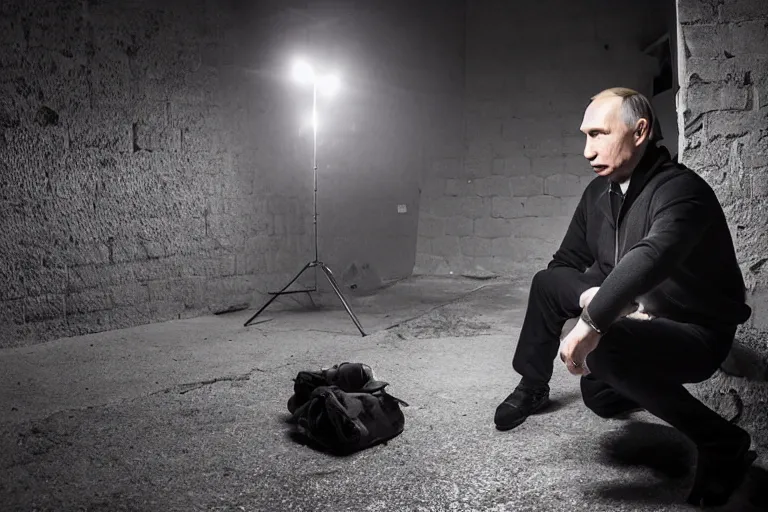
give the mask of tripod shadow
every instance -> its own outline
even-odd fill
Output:
[[[683,434],[671,427],[654,423],[630,422],[618,433],[602,440],[601,461],[611,466],[634,467],[650,469],[656,482],[641,481],[627,484],[607,484],[597,487],[597,494],[608,500],[639,502],[649,504],[666,505],[684,502],[692,484],[696,461],[695,447]],[[708,509],[724,512],[755,512],[768,510],[768,471],[754,465],[749,471],[744,482],[725,505]]]

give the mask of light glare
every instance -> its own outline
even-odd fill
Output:
[[[314,115],[310,113],[310,114],[306,116],[303,120],[304,126],[305,126],[314,130],[317,130],[318,126],[318,117],[316,113]]]
[[[337,75],[330,75],[323,77],[318,85],[320,90],[325,94],[332,95],[336,93],[340,87],[340,81]]]
[[[314,80],[314,72],[311,66],[307,63],[303,61],[295,61],[293,68],[293,75],[296,80],[303,83],[312,83]]]

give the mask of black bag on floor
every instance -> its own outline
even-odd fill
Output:
[[[347,393],[354,392],[373,393],[385,388],[389,383],[376,380],[370,366],[362,363],[353,363],[346,362],[318,371],[299,371],[294,381],[294,393],[288,401],[288,411],[294,413],[297,409],[308,401],[313,391],[319,387],[326,386],[336,386]]]
[[[404,416],[399,405],[409,406],[405,402],[386,393],[382,388],[374,392],[346,392],[337,386],[321,386],[312,391],[307,402],[294,411],[289,421],[296,424],[300,433],[329,451],[339,454],[349,454],[389,440],[400,434],[404,428]]]

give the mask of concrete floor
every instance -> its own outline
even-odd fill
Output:
[[[528,281],[413,278],[366,297],[349,297],[369,336],[362,338],[345,312],[339,308],[268,310],[247,328],[242,325],[254,310],[179,321],[59,340],[35,346],[0,351],[0,510],[7,511],[471,511],[661,511],[694,510],[684,504],[695,460],[690,444],[675,431],[643,412],[624,420],[601,420],[586,409],[579,398],[578,381],[557,364],[552,384],[553,406],[512,431],[500,432],[493,427],[493,411],[519,380],[510,367],[527,295]],[[388,392],[407,401],[405,432],[388,443],[345,457],[328,456],[292,440],[285,421],[295,373],[345,361],[370,363],[379,378],[390,382]],[[767,510],[765,459],[761,458],[732,503],[719,509],[743,512]]]

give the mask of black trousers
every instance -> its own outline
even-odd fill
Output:
[[[597,414],[607,417],[627,403],[635,403],[679,430],[701,447],[732,437],[736,428],[689,393],[682,384],[705,381],[714,373],[726,356],[734,338],[736,326],[715,330],[661,318],[638,320],[624,318],[617,321],[604,333],[598,346],[586,359],[591,375],[581,378],[581,389],[584,403]],[[580,315],[579,296],[588,288],[599,285],[595,278],[570,268],[558,267],[537,272],[532,282],[527,309],[513,363],[514,368],[527,383],[549,383],[560,343],[560,334],[566,320]]]

